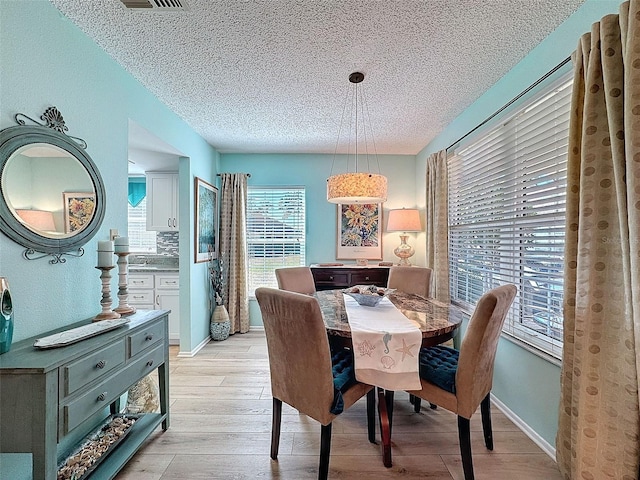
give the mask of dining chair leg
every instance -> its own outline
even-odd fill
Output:
[[[371,389],[367,394],[367,399],[366,397],[367,405],[367,418],[368,436],[370,443],[375,443],[375,389]]]
[[[421,398],[417,397],[414,397],[414,403],[413,401],[414,411],[415,413],[419,413],[421,409]]]
[[[327,425],[321,425],[321,434],[320,457],[318,475],[318,480],[326,480],[328,477],[329,465],[331,442],[331,438],[332,424],[330,423]]]
[[[409,394],[409,398],[410,404],[414,404],[416,398],[413,394]]]
[[[271,453],[270,455],[273,460],[277,460],[278,451],[279,449],[279,444],[281,425],[282,401],[274,397],[273,400],[272,425],[271,446]]]
[[[481,414],[483,430],[486,448],[489,450],[493,450],[493,445],[492,426],[490,408],[490,393],[481,401]]]
[[[458,416],[458,427],[459,441],[462,461],[465,480],[474,480],[474,474],[471,450],[470,427],[470,420],[460,416]]]

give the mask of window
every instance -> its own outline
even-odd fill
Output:
[[[505,323],[504,332],[559,358],[562,346],[562,313],[566,170],[572,77],[566,74],[548,84],[516,108],[508,117],[455,148],[449,162],[450,288],[453,301],[470,308],[485,291],[505,283],[515,283],[519,291]]]
[[[274,272],[276,268],[294,266],[302,266],[306,264],[305,255],[305,191],[303,187],[248,187],[247,223],[247,238],[249,281],[249,290],[252,295],[259,286],[278,287]]]
[[[147,196],[134,208],[128,203],[128,228],[129,244],[131,252],[138,253],[149,253],[153,254],[157,253],[156,231],[146,231],[146,212]]]

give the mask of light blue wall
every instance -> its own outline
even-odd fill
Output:
[[[69,129],[69,134],[83,138],[88,144],[88,151],[101,173],[106,187],[107,199],[105,219],[99,232],[86,247],[83,258],[69,258],[64,265],[49,265],[46,260],[27,261],[22,258],[23,248],[0,235],[0,275],[9,278],[15,309],[15,341],[92,316],[100,312],[100,281],[95,266],[97,240],[108,239],[109,228],[117,228],[123,236],[127,230],[127,175],[128,123],[130,119],[183,153],[185,157],[180,163],[181,307],[181,318],[187,319],[182,326],[187,335],[182,339],[181,350],[189,351],[206,337],[208,332],[208,305],[200,299],[207,298],[206,265],[193,263],[193,176],[197,175],[210,182],[215,181],[217,152],[178,117],[109,57],[46,0],[0,1],[0,61],[0,129],[14,125],[13,115],[19,111],[36,119],[51,104],[59,108]],[[118,283],[114,277],[111,291]]]
[[[307,264],[336,261],[337,206],[326,201],[326,180],[331,174],[333,155],[307,154],[221,154],[220,170],[224,172],[243,172],[252,174],[248,182],[249,186],[268,186],[287,185],[304,186],[306,194],[307,233]],[[388,177],[388,201],[384,204],[383,223],[383,259],[387,261],[397,260],[392,250],[400,243],[398,235],[394,233],[386,234],[386,214],[390,208],[416,207],[415,157],[403,155],[379,155],[380,173]],[[422,234],[414,237],[410,240],[416,247],[417,252],[412,261],[417,264],[424,262],[424,248],[416,245],[420,242],[424,243]],[[256,303],[252,300],[250,306],[251,325],[262,325],[260,313]],[[344,157],[337,156],[333,174],[346,172]]]
[[[63,115],[70,134],[84,139],[88,145],[87,151],[101,172],[107,195],[105,219],[99,232],[85,247],[85,255],[80,258],[68,258],[64,265],[50,265],[47,260],[27,261],[22,258],[23,248],[0,234],[0,275],[9,279],[14,304],[16,341],[93,316],[100,312],[101,285],[95,265],[97,241],[107,239],[111,228],[117,228],[123,236],[127,230],[128,123],[130,119],[184,154],[180,162],[180,233],[181,253],[180,264],[182,333],[181,350],[190,351],[207,337],[209,321],[207,298],[206,265],[193,263],[193,176],[197,175],[211,183],[215,181],[218,153],[177,116],[119,66],[46,0],[1,0],[0,7],[0,129],[15,125],[13,117],[18,111],[37,119],[48,106],[56,106]],[[3,455],[0,459],[0,478],[30,479],[30,465],[19,458]],[[113,276],[112,293],[117,286],[117,276]]]
[[[448,147],[557,65],[575,50],[579,37],[591,29],[591,24],[607,14],[617,12],[621,2],[617,0],[586,0],[582,7],[539,45],[514,68],[459,116],[437,137],[418,154],[416,165],[418,199],[425,199],[424,171],[427,157],[432,153]],[[495,369],[493,393],[551,446],[555,446],[560,388],[560,367],[546,361],[502,337],[498,350]]]

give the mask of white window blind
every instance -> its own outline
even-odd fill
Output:
[[[509,117],[455,148],[449,161],[450,287],[453,301],[472,308],[483,292],[506,283],[516,284],[519,292],[506,320],[504,331],[556,357],[561,357],[562,339],[562,303],[567,149],[572,79],[568,74],[542,88],[531,98],[516,108]]]
[[[146,212],[147,196],[135,208],[128,204],[128,228],[129,244],[131,252],[136,253],[149,253],[153,254],[157,253],[157,245],[156,241],[157,231],[146,231]]]
[[[249,277],[249,291],[252,296],[256,288],[263,286],[278,288],[274,272],[276,268],[295,266],[302,266],[306,264],[305,255],[306,246],[305,227],[305,187],[248,187],[247,222],[247,241]]]

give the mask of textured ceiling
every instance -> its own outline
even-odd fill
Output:
[[[220,152],[334,153],[350,72],[360,71],[366,74],[364,84],[378,154],[416,154],[463,110],[488,89],[582,4],[584,0],[243,0],[184,0],[188,11],[129,10],[118,0],[50,0],[59,10]]]

